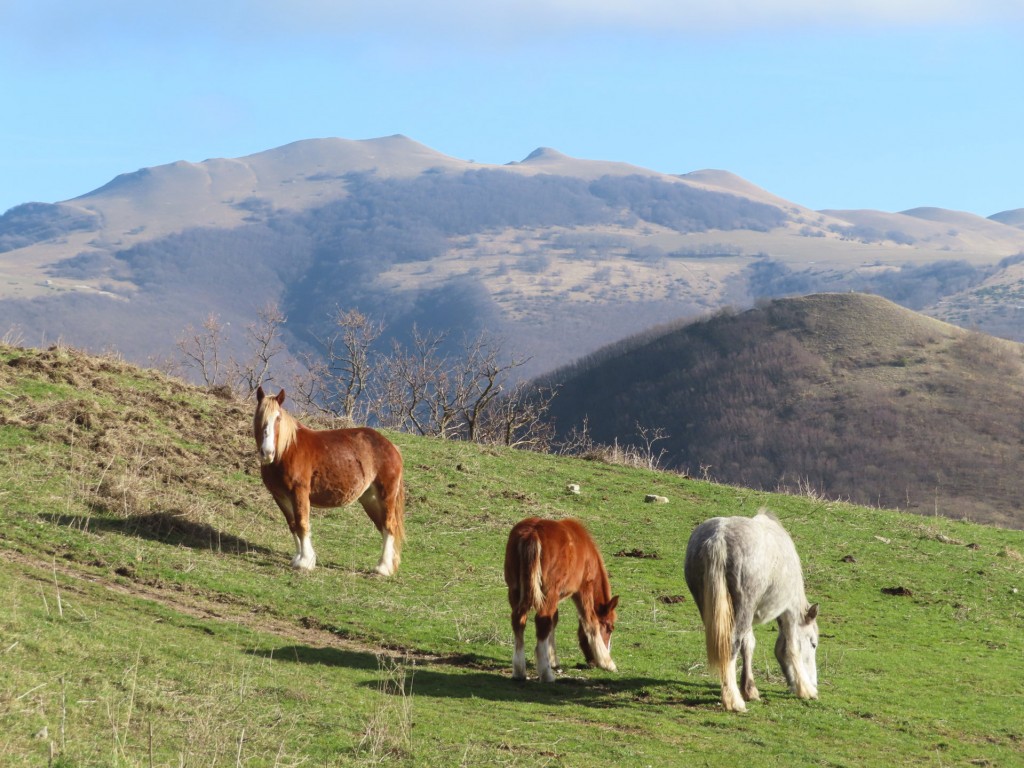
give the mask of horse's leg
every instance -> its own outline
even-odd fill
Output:
[[[299,542],[299,551],[292,563],[293,567],[303,570],[312,570],[316,563],[316,555],[311,543],[310,511],[309,488],[297,488],[295,492],[295,505],[294,516],[295,526],[292,530]]]
[[[388,529],[388,507],[389,501],[382,498],[376,482],[370,484],[364,493],[360,496],[359,501],[364,510],[382,536],[382,552],[375,572],[383,576],[391,576],[397,569],[400,559],[400,555],[398,551],[398,540],[393,531]],[[395,502],[390,500],[391,505]]]
[[[740,648],[740,642],[734,641],[730,659],[723,671],[722,688],[721,692],[723,705],[727,711],[746,712],[746,706],[738,686],[736,669]]]
[[[292,566],[297,568],[301,553],[301,538],[298,532],[295,515],[294,504],[291,498],[286,496],[279,497],[275,496],[274,499],[285,518],[290,531],[292,535],[295,546],[295,554],[292,561]]]
[[[556,679],[551,667],[549,638],[553,629],[553,615],[557,610],[557,597],[553,606],[548,603],[538,609],[535,618],[537,641],[535,653],[538,677],[543,682],[552,682]]]
[[[401,550],[405,539],[404,522],[405,493],[403,484],[401,466],[397,471],[379,474],[377,481],[381,486],[381,492],[384,508],[384,543],[385,551],[390,555],[391,573],[397,571],[401,561]]]
[[[755,646],[755,639],[752,627],[743,637],[740,642],[742,661],[741,693],[744,700],[748,701],[761,699],[754,682],[753,667],[753,654]]]
[[[511,617],[511,621],[514,637],[513,672],[513,680],[526,680],[526,672],[525,641],[524,635],[527,617],[527,613],[514,608]],[[518,604],[518,598],[515,603]]]
[[[552,669],[556,671],[562,671],[557,658],[556,645],[555,640],[557,627],[559,619],[559,611],[556,609],[552,617],[552,622],[551,631],[548,637],[549,653],[549,662]]]

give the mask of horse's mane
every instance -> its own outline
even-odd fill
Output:
[[[258,423],[261,429],[266,423],[272,409],[277,409],[279,416],[279,420],[277,432],[277,444],[275,448],[275,456],[280,457],[295,440],[299,424],[273,397],[265,397],[260,404],[257,413]]]
[[[781,522],[775,513],[766,507],[762,506],[756,511],[755,517],[759,516],[763,516],[772,521],[779,524],[781,527]]]

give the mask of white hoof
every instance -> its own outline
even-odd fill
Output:
[[[300,556],[296,556],[292,561],[292,567],[298,570],[307,571],[312,571],[315,567],[317,558],[313,557],[304,558]]]
[[[743,713],[747,711],[746,705],[741,696],[739,696],[737,691],[735,696],[729,693],[723,692],[722,700],[723,706],[725,710],[739,713]]]

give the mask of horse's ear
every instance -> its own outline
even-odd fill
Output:
[[[276,399],[279,405],[283,405],[285,398],[285,390],[282,388],[276,397]]]
[[[818,604],[812,604],[807,610],[804,617],[804,624],[808,624],[812,621],[816,620],[818,613]]]
[[[265,393],[261,385],[257,387],[256,394],[256,398],[258,404],[262,402],[265,397]]]
[[[619,596],[613,596],[610,600],[605,607],[605,612],[609,613],[614,610],[617,606],[619,601]]]

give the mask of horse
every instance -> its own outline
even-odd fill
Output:
[[[542,682],[552,682],[555,678],[553,669],[559,669],[555,646],[555,631],[558,621],[558,604],[564,598],[571,597],[576,606],[579,618],[577,638],[587,663],[614,672],[617,668],[611,657],[611,636],[616,619],[617,596],[613,597],[602,558],[590,534],[579,521],[572,519],[554,521],[531,517],[521,521],[512,528],[506,546],[504,569],[514,637],[513,680],[526,680],[526,660],[524,646],[525,627],[529,611],[534,609],[537,640],[535,656],[538,676]]]
[[[365,428],[317,430],[307,428],[284,410],[285,390],[274,396],[268,396],[260,386],[256,391],[257,404],[254,420],[254,435],[259,451],[262,481],[283,513],[294,538],[296,550],[291,566],[301,570],[313,570],[317,556],[311,544],[310,507],[341,507],[357,500],[383,537],[383,547],[376,573],[386,577],[395,573],[401,560],[401,546],[405,538],[404,521],[403,460],[398,448],[376,430]]]
[[[777,519],[762,507],[754,517],[716,517],[701,523],[693,532],[687,545],[684,568],[685,579],[705,625],[705,640],[709,664],[719,672],[723,706],[728,711],[745,712],[745,702],[760,699],[753,677],[754,626],[777,619],[779,632],[775,647],[775,654],[791,691],[803,699],[817,699],[816,651],[819,637],[817,624],[818,604],[809,605],[806,597],[800,561],[793,541]],[[737,687],[736,660],[741,653],[743,666],[741,688]]]

